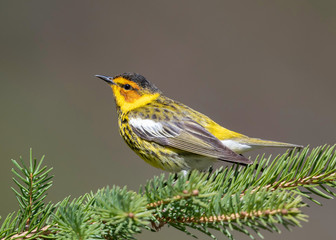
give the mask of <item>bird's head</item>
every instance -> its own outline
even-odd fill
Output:
[[[113,91],[113,92],[117,106],[124,112],[127,112],[134,109],[145,105],[153,101],[159,97],[161,93],[159,89],[145,78],[141,75],[136,73],[124,73],[114,77],[110,77],[101,75],[95,75],[109,84]]]

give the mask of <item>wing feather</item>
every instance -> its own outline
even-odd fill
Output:
[[[248,159],[234,152],[224,145],[213,135],[202,126],[191,119],[184,119],[180,121],[158,122],[150,119],[132,118],[129,122],[133,130],[139,137],[148,141],[152,141],[164,146],[166,146],[201,155],[225,161],[247,164],[253,163]]]

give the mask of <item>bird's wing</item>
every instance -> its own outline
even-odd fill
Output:
[[[231,162],[235,162],[245,164],[251,164],[252,161],[234,152],[224,145],[213,135],[202,126],[191,119],[184,119],[180,121],[162,121],[160,122],[149,119],[133,118],[129,122],[133,130],[139,137],[148,141],[152,141],[162,145],[205,156]]]

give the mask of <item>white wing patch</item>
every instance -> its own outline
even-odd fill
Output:
[[[163,126],[160,122],[156,122],[152,120],[149,119],[133,118],[129,120],[129,123],[131,126],[144,133],[147,133],[155,137],[173,137],[175,136],[171,134],[166,131],[165,130]]]
[[[227,161],[248,164],[253,163],[248,159],[236,153],[239,153],[248,150],[250,146],[232,140],[230,141],[225,140],[221,142],[200,125],[195,122],[165,122],[155,121],[151,119],[144,119],[137,117],[129,119],[129,123],[135,134],[144,140],[154,142],[160,145],[178,149],[187,152],[192,153],[190,158],[184,158],[183,163],[185,163],[192,168],[205,168],[210,164],[217,159]],[[205,157],[208,160],[204,161]]]
[[[232,140],[222,140],[221,143],[233,151],[239,154],[247,151],[251,150],[252,147],[246,144],[240,143],[238,141]]]
[[[153,137],[175,137],[174,133],[168,132],[167,132],[162,123],[154,121],[150,119],[134,118],[129,119],[129,124],[134,128],[146,135],[149,135]],[[238,154],[251,150],[252,147],[246,144],[233,140],[221,140],[222,144]]]

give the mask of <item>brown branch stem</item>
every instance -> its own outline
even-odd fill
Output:
[[[199,194],[199,190],[196,189],[189,192],[186,190],[183,191],[183,195],[177,195],[170,198],[165,199],[155,202],[147,204],[147,208],[148,210],[159,207],[159,206],[164,205],[170,203],[174,201],[182,200],[183,199],[187,199],[193,196],[198,196]]]
[[[277,181],[271,184],[266,185],[261,188],[262,189],[267,189],[273,191],[280,188],[282,189],[286,188],[290,188],[299,186],[317,184],[323,184],[323,183],[335,181],[336,177],[336,173],[333,173],[327,176],[329,179],[331,176],[331,179],[324,180],[323,182],[319,181],[324,177],[325,177],[325,174],[321,174],[316,176],[311,177],[307,177],[301,178],[287,182],[286,181],[278,182]],[[256,187],[256,188],[252,190],[252,193],[259,190],[260,188],[261,187]],[[241,194],[244,195],[244,193]]]
[[[292,214],[296,214],[300,213],[300,209],[294,208],[289,209],[281,208],[283,209],[263,210],[248,212],[243,211],[238,213],[234,213],[229,215],[209,216],[205,216],[198,218],[194,217],[184,218],[184,217],[176,219],[170,218],[158,218],[156,219],[160,222],[158,226],[157,224],[156,226],[154,222],[152,222],[152,227],[153,227],[157,230],[158,230],[166,224],[169,223],[210,223],[228,221],[235,221],[238,219],[244,219],[258,217],[269,216],[278,214],[285,215]]]
[[[38,234],[38,236],[47,235],[51,233],[52,232],[48,229],[52,226],[51,225],[47,225],[40,229],[35,229],[32,231],[27,231],[20,233],[14,235],[9,238],[9,239],[25,239],[33,237],[36,234]],[[8,239],[8,238],[4,238],[0,239],[3,240]]]

